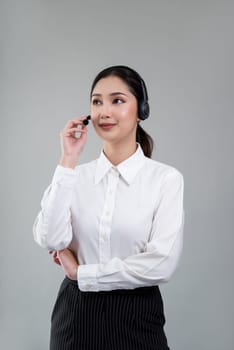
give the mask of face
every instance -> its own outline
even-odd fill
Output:
[[[91,100],[91,116],[94,128],[99,136],[105,141],[114,143],[124,141],[136,141],[136,134],[137,122],[139,120],[137,113],[137,101],[134,95],[129,90],[128,86],[120,78],[113,76],[109,76],[98,81],[92,93]]]

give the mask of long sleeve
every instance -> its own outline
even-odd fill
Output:
[[[87,264],[79,265],[77,276],[79,288],[83,291],[92,291],[122,289],[131,289],[144,286],[156,285],[168,281],[171,277],[176,268],[181,254],[183,243],[184,215],[185,216],[183,205],[184,185],[183,175],[174,168],[165,175],[161,188],[160,200],[153,220],[150,240],[148,242],[145,247],[145,252],[129,256],[125,259],[121,259],[117,257],[110,259],[107,263],[101,264]]]
[[[73,183],[76,181],[77,175],[76,169],[66,168],[58,165],[56,169],[51,183],[46,190],[41,201],[41,210],[34,221],[33,228],[33,233],[35,241],[41,246],[50,250],[60,250],[68,247],[72,239],[71,213],[70,209],[72,194]]]

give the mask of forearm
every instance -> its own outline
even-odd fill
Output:
[[[41,203],[41,210],[37,216],[33,226],[33,232],[35,241],[41,246],[50,250],[60,250],[66,248],[70,243],[72,238],[71,215],[70,210],[72,198],[73,184],[75,176],[75,171],[58,166],[56,170],[51,184],[44,193]]]
[[[123,260],[116,257],[112,259],[105,264],[97,264],[79,265],[77,276],[79,287],[82,291],[95,291],[121,289],[131,289],[141,287],[161,284],[169,281],[177,267],[181,255],[183,243],[183,236],[184,218],[181,226],[177,232],[174,240],[171,245],[171,248],[167,254],[156,247],[153,250],[151,245],[146,252],[130,256]]]

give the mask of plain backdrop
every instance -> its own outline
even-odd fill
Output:
[[[234,1],[181,0],[121,1],[6,0],[1,2],[0,14],[1,55],[0,76],[1,91],[0,102],[1,177],[0,292],[0,348],[10,350],[41,350],[48,349],[50,317],[59,286],[63,277],[63,271],[52,262],[47,252],[35,244],[32,234],[32,225],[40,209],[40,203],[44,190],[50,183],[60,156],[60,146],[59,133],[69,119],[87,114],[89,110],[89,93],[92,80],[99,71],[109,65],[124,64],[136,69],[143,77],[148,88],[151,111],[151,117],[141,124],[155,140],[154,159],[174,166],[183,173],[185,184],[185,231],[184,248],[178,269],[169,283],[161,286],[166,316],[166,331],[170,347],[174,350],[232,350],[234,346],[234,331],[233,216],[234,175],[233,156],[233,128],[234,92],[233,73],[234,51],[233,43],[234,31]],[[98,157],[101,149],[101,143],[90,124],[87,144],[81,159],[82,163]]]

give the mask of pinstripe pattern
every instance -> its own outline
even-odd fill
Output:
[[[163,328],[165,321],[163,307],[163,303],[158,286],[138,288],[134,290],[119,290],[95,292],[83,292],[78,289],[76,281],[71,281],[66,277],[61,285],[55,305],[52,313],[51,324],[50,350],[159,350],[169,350]]]

